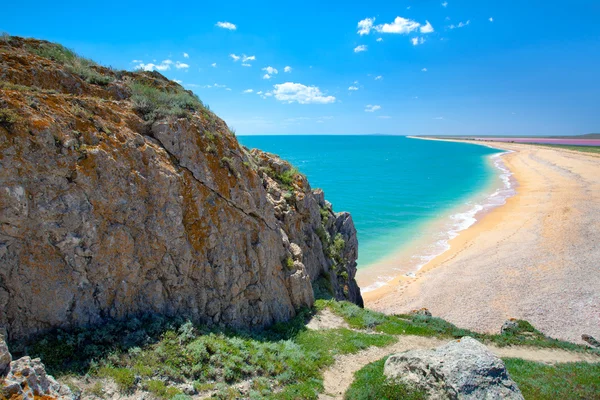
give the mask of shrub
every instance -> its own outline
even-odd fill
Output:
[[[128,368],[103,367],[99,370],[98,374],[99,376],[108,377],[112,378],[118,386],[122,392],[131,392],[135,385],[135,376],[132,370]]]
[[[287,257],[285,261],[285,265],[289,271],[294,269],[294,259],[293,261],[292,257]]]
[[[14,111],[10,109],[5,108],[1,108],[0,111],[0,125],[4,126],[4,127],[8,128],[22,120],[20,116]]]
[[[203,108],[202,102],[194,95],[180,89],[161,89],[134,81],[131,85],[132,95],[131,99],[133,103],[134,110],[140,113],[146,121],[153,121],[160,118],[169,116],[184,117],[188,116],[190,112],[197,111]]]
[[[164,399],[170,399],[183,393],[179,389],[172,387],[168,387],[164,382],[157,380],[152,380],[145,382],[145,388],[159,398]]]

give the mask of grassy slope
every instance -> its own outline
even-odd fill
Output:
[[[388,346],[397,340],[386,334],[372,334],[345,329],[314,331],[306,329],[305,321],[309,313],[306,309],[290,322],[278,324],[262,332],[247,332],[211,329],[184,321],[169,321],[156,317],[104,325],[95,329],[82,329],[69,332],[57,331],[28,346],[27,352],[43,360],[49,372],[68,382],[76,382],[86,375],[99,382],[101,378],[112,378],[124,394],[139,390],[149,392],[159,398],[185,397],[176,385],[184,383],[191,384],[200,392],[214,390],[216,398],[233,399],[242,395],[235,385],[245,381],[250,383],[250,392],[243,397],[283,399],[315,399],[322,390],[322,369],[333,363],[335,355],[353,353],[371,346]],[[90,392],[102,393],[102,387],[96,384]]]
[[[124,394],[138,390],[145,391],[164,399],[185,397],[177,386],[184,383],[193,385],[199,392],[214,390],[216,398],[235,398],[242,395],[237,386],[240,382],[249,382],[250,390],[244,397],[283,399],[315,399],[323,389],[322,370],[334,362],[335,355],[353,353],[372,346],[387,346],[396,341],[395,335],[407,334],[453,338],[469,335],[485,342],[501,345],[525,345],[561,348],[573,351],[592,351],[582,346],[545,337],[525,321],[520,321],[518,330],[500,335],[483,335],[461,329],[441,319],[413,315],[391,316],[360,308],[351,303],[328,300],[318,300],[314,311],[304,310],[290,322],[278,324],[262,332],[251,332],[211,329],[181,320],[167,320],[156,317],[104,325],[95,329],[84,329],[68,332],[57,331],[28,346],[27,351],[30,355],[42,358],[50,373],[57,375],[65,382],[78,380],[87,375],[98,382],[88,392],[102,393],[100,378],[112,378]],[[371,332],[342,329],[315,331],[306,329],[305,322],[311,314],[327,307],[345,320],[351,327]],[[402,392],[403,388],[386,386],[372,370],[368,370],[363,380],[373,381],[368,386],[382,391],[373,393]],[[353,391],[363,393],[357,389],[355,383]]]

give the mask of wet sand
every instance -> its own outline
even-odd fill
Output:
[[[503,156],[505,164],[511,171],[518,185],[516,195],[508,199],[506,204],[494,209],[450,242],[450,249],[427,264],[418,272],[416,278],[398,277],[384,287],[364,294],[366,307],[389,313],[403,313],[425,306],[434,314],[460,326],[482,332],[497,332],[505,320],[512,317],[527,320],[547,335],[581,343],[581,334],[588,334],[600,339],[600,159],[598,155],[534,145],[486,142],[486,145],[515,152]]]

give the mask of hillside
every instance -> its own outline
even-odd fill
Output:
[[[241,147],[225,122],[212,113],[195,95],[156,72],[130,72],[101,67],[59,45],[37,40],[4,36],[0,42],[0,286],[0,324],[7,332],[9,341],[23,340],[55,328],[72,328],[149,315],[186,317],[197,323],[240,328],[256,328],[291,319],[299,308],[313,306],[313,282],[338,298],[362,304],[360,292],[354,280],[357,254],[356,231],[349,213],[334,213],[320,190],[312,190],[306,178],[278,156]]]

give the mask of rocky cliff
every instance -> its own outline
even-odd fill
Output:
[[[5,37],[0,39],[0,327],[6,328],[10,340],[18,340],[55,327],[79,326],[148,313],[186,316],[198,322],[236,327],[259,327],[291,318],[299,307],[312,305],[314,282],[337,298],[363,304],[355,279],[357,251],[356,231],[349,213],[334,213],[320,190],[313,191],[305,177],[277,156],[241,147],[225,123],[189,92],[155,72],[127,72],[104,68],[78,56],[59,45],[28,39]]]

